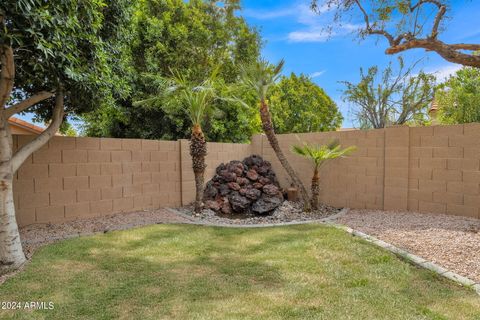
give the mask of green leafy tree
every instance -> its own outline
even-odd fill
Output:
[[[5,0],[0,3],[0,181],[2,187],[0,191],[0,271],[4,272],[18,267],[25,262],[25,256],[23,252],[18,231],[13,200],[12,181],[14,174],[29,156],[44,145],[59,129],[64,118],[70,113],[81,113],[112,102],[112,96],[122,97],[128,94],[128,87],[125,83],[126,74],[119,72],[129,63],[122,58],[128,57],[125,44],[128,39],[128,32],[124,28],[130,16],[128,1],[72,0],[73,1]],[[15,114],[27,111],[35,112],[39,118],[51,121],[44,132],[15,152],[12,148],[12,139],[8,124],[8,118]]]
[[[329,24],[328,31],[334,33],[336,28],[345,28],[345,22],[349,28],[356,29],[361,39],[367,36],[379,36],[387,40],[389,46],[386,50],[385,54],[395,54],[414,49],[422,49],[435,52],[447,61],[473,67],[480,68],[480,56],[474,53],[480,49],[480,44],[468,43],[446,43],[439,39],[439,34],[450,26],[444,22],[448,19],[448,13],[451,8],[449,5],[452,1],[444,0],[346,0],[312,0],[311,4],[313,11],[322,12],[328,11],[333,12],[333,24]],[[364,20],[357,29],[356,25],[348,24],[353,20]]]
[[[314,210],[318,209],[319,195],[320,188],[319,181],[320,180],[319,171],[323,165],[324,165],[329,161],[346,155],[354,151],[356,148],[352,146],[342,149],[337,139],[326,145],[314,145],[306,143],[302,145],[294,145],[292,148],[292,152],[298,155],[308,159],[312,162],[314,172],[311,183],[311,191],[312,195],[311,200],[311,205]]]
[[[174,73],[173,77],[164,80],[160,87],[161,89],[158,96],[134,103],[137,107],[142,105],[169,111],[169,109],[182,110],[183,116],[189,120],[191,126],[190,145],[190,152],[195,180],[196,192],[196,197],[194,210],[197,214],[201,212],[204,183],[204,174],[206,167],[205,158],[207,154],[207,143],[202,129],[202,125],[206,117],[214,112],[214,102],[217,100],[222,100],[217,94],[223,86],[217,78],[217,68],[209,78],[197,84],[188,81],[186,77],[178,72]]]
[[[157,93],[156,79],[171,76],[171,70],[180,73],[191,83],[201,83],[216,65],[222,65],[217,77],[230,84],[238,80],[240,64],[256,60],[259,55],[260,45],[260,38],[256,30],[248,26],[242,17],[237,15],[238,1],[194,1],[172,0],[167,1],[151,0],[142,0],[137,2],[137,9],[132,23],[135,30],[135,36],[132,44],[134,76],[132,80],[132,96],[128,99],[118,100],[117,106],[98,111],[86,117],[85,131],[87,135],[135,138],[164,139],[171,140],[190,137],[190,121],[184,118],[182,109],[171,108],[167,110],[160,108],[153,108],[131,105],[133,101],[141,100]],[[254,120],[255,110],[240,108],[230,101],[214,101],[215,109],[222,111],[208,116],[204,122],[204,132],[208,140],[220,141],[243,142],[248,141],[251,135],[261,130]],[[242,99],[253,101],[253,96],[242,96]]]
[[[465,67],[459,70],[446,81],[439,85],[435,93],[435,99],[438,104],[441,122],[448,124],[454,124],[476,122],[480,122],[480,69]]]
[[[262,128],[267,138],[279,161],[291,179],[294,184],[299,190],[301,196],[304,203],[304,209],[310,212],[310,205],[307,191],[305,187],[283,153],[276,136],[268,103],[268,98],[270,94],[270,89],[276,86],[281,74],[284,64],[284,60],[281,60],[277,65],[273,65],[264,59],[260,59],[252,64],[246,64],[242,66],[242,83],[244,87],[249,89],[256,94]]]
[[[283,76],[275,87],[272,88],[270,98],[271,111],[274,128],[276,133],[292,133],[313,132],[330,131],[340,127],[343,118],[334,101],[317,85],[308,77],[302,74],[298,76],[293,73],[288,77]]]
[[[360,68],[361,79],[359,83],[343,82],[347,88],[343,91],[344,100],[353,104],[354,115],[361,128],[382,128],[394,125],[400,125],[408,123],[418,123],[423,124],[426,120],[427,109],[433,98],[433,93],[435,77],[420,71],[417,75],[413,75],[412,70],[416,67],[416,63],[406,69],[404,65],[403,60],[399,57],[399,67],[397,72],[394,71],[391,63],[380,74],[377,66],[370,67],[366,73]]]

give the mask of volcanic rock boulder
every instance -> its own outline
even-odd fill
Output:
[[[273,210],[281,205],[283,201],[283,198],[281,199],[277,197],[273,197],[266,194],[263,194],[261,198],[253,204],[252,209],[252,211],[257,213],[260,214],[265,214]]]
[[[268,214],[282,204],[284,199],[278,181],[270,163],[263,160],[259,155],[253,155],[246,158],[242,161],[232,161],[226,164],[220,164],[216,169],[216,175],[206,185],[204,193],[204,202],[206,207],[218,213],[230,214],[231,213],[241,213]]]

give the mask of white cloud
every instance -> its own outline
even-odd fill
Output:
[[[329,39],[329,37],[333,35],[321,29],[317,28],[313,28],[303,31],[298,31],[290,32],[287,37],[290,42],[324,42]]]
[[[292,16],[295,15],[295,7],[290,7],[292,8],[283,8],[275,10],[269,11],[264,10],[260,10],[244,9],[243,12],[243,16],[252,18],[260,20],[265,20],[274,19]]]
[[[321,71],[314,72],[308,76],[313,79],[314,78],[318,77],[322,75],[327,71],[325,70],[321,70]]]
[[[284,39],[290,42],[324,42],[331,37],[343,35],[357,28],[357,25],[347,24],[341,26],[334,32],[329,32],[324,29],[324,26],[328,23],[326,18],[331,10],[330,6],[325,5],[319,8],[318,13],[312,11],[310,7],[304,3],[300,3],[293,6],[275,9],[270,11],[264,10],[258,10],[246,9],[242,12],[244,16],[262,20],[288,18],[295,21],[303,27],[288,33]]]
[[[443,82],[447,80],[451,75],[455,74],[458,70],[462,68],[462,66],[457,64],[448,64],[428,71],[428,73],[430,73],[436,76],[437,80],[437,82]]]
[[[309,6],[302,3],[303,4],[299,4],[287,7],[270,10],[256,10],[247,8],[243,10],[243,16],[244,16],[260,20],[265,20],[281,18],[288,17],[297,17],[297,21],[307,23],[313,18],[318,16],[318,14],[312,11]],[[331,10],[327,5],[323,5],[317,12],[321,14],[327,12]]]

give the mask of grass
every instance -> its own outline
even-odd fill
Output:
[[[462,288],[427,271],[419,269],[376,247],[336,229],[317,225],[308,225],[255,229],[240,229],[179,225],[157,225],[149,227],[69,240],[45,247],[36,254],[26,269],[0,286],[0,301],[53,301],[55,306],[54,310],[29,311],[0,311],[0,317],[22,319],[314,319],[480,319],[480,299],[473,291]]]

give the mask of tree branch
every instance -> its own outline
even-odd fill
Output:
[[[372,28],[369,21],[369,17],[366,11],[361,4],[359,0],[354,0],[357,6],[363,14],[367,33],[372,35],[375,34],[384,36],[389,42],[391,46],[395,45],[395,41],[393,36],[386,31],[381,29],[372,29]]]
[[[0,108],[4,108],[10,96],[13,89],[15,73],[15,68],[14,61],[13,50],[10,46],[4,45],[0,45],[0,62],[1,66],[0,77]]]
[[[7,117],[8,118],[12,116],[17,113],[19,113],[36,104],[53,96],[54,96],[54,92],[43,91],[39,93],[32,96],[27,99],[20,102],[6,109],[6,113]]]
[[[480,68],[480,56],[478,55],[464,53],[458,50],[475,50],[480,49],[480,45],[474,44],[456,44],[450,45],[436,39],[429,38],[425,39],[413,39],[391,47],[387,48],[385,52],[387,54],[394,54],[415,48],[422,48],[429,51],[433,51],[437,53],[446,60],[455,63]]]
[[[60,126],[63,121],[64,111],[64,90],[61,88],[56,91],[55,102],[55,106],[53,112],[52,120],[49,126],[38,136],[33,140],[21,148],[14,154],[12,158],[12,162],[13,172],[16,172],[27,158],[34,152],[41,148],[44,144],[48,142],[51,137],[57,132]]]
[[[446,7],[445,5],[441,5],[437,2],[435,1],[433,2],[437,4],[438,7],[440,5],[439,9],[435,18],[431,33],[430,34],[430,38],[435,39],[437,38],[438,34],[438,30],[440,23],[444,16],[446,12]]]
[[[413,11],[421,6],[426,3],[430,3],[436,5],[440,10],[440,8],[445,5],[438,0],[419,0],[415,5],[410,7],[410,11],[413,12]]]
[[[365,26],[364,33],[371,35],[379,35],[384,37],[388,40],[390,47],[386,50],[386,54],[396,54],[411,49],[418,48],[422,48],[429,51],[433,51],[437,53],[446,60],[451,62],[474,67],[480,67],[480,56],[462,52],[459,50],[476,51],[480,50],[480,44],[447,44],[437,39],[441,22],[444,18],[447,11],[447,7],[442,0],[419,0],[414,5],[410,4],[410,11],[413,12],[420,9],[423,5],[432,4],[438,8],[430,33],[424,38],[417,38],[415,32],[415,27],[413,33],[409,32],[403,33],[395,37],[390,33],[382,28],[376,28],[371,23],[368,13],[362,5],[360,0],[351,0],[351,3],[357,6],[364,18]]]
[[[479,51],[480,49],[480,44],[467,44],[461,43],[459,44],[449,44],[448,46],[453,49],[456,50],[462,50],[475,51]]]

